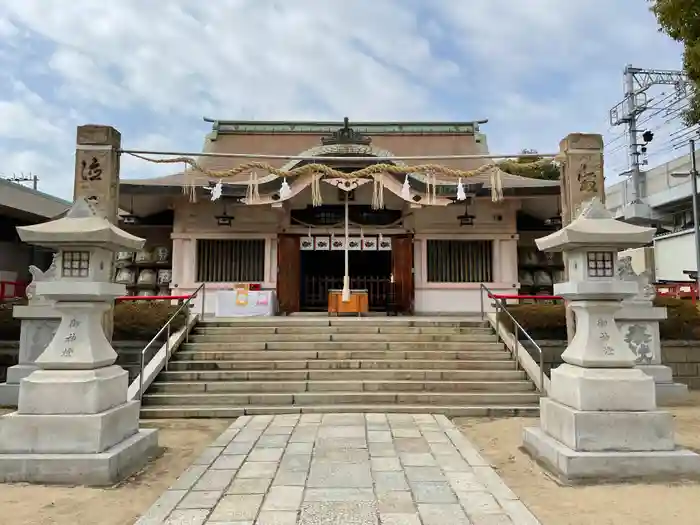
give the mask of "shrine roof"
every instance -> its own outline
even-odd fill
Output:
[[[479,132],[479,125],[487,123],[487,119],[473,121],[351,121],[351,127],[355,131],[372,135],[383,134],[473,134]],[[319,134],[331,133],[343,126],[344,121],[267,121],[245,120],[218,120],[205,117],[203,121],[212,123],[213,133],[276,133]]]
[[[69,211],[63,217],[51,221],[29,226],[18,227],[17,231],[22,241],[34,245],[55,248],[64,245],[79,245],[92,246],[99,245],[115,251],[127,249],[137,250],[142,248],[145,240],[120,229],[105,218],[97,215],[88,203],[83,198],[75,201]]]
[[[568,225],[554,233],[535,240],[538,248],[543,251],[557,252],[580,248],[611,247],[622,249],[637,247],[650,243],[656,233],[656,229],[634,225],[615,219],[598,198],[593,198],[583,209],[579,216]]]

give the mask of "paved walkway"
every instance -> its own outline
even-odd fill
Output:
[[[462,433],[445,416],[398,414],[306,414],[241,417],[215,441],[136,524],[141,525],[379,525],[540,525],[538,521],[508,488]]]

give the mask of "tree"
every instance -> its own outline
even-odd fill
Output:
[[[684,111],[683,118],[687,126],[700,123],[700,0],[647,0],[652,4],[651,10],[656,16],[662,32],[684,45],[683,63],[685,72],[690,82],[689,105]]]
[[[517,159],[504,161],[499,164],[500,169],[505,172],[513,175],[548,180],[559,180],[560,176],[560,168],[550,159],[544,159],[540,156],[536,156],[538,150],[530,149],[523,149],[520,153],[533,156],[521,157]]]

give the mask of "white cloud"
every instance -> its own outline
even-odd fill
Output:
[[[5,79],[6,89],[0,83],[0,149],[15,167],[20,162],[41,170],[49,188],[65,197],[72,169],[74,127],[80,123],[97,122],[115,125],[124,133],[124,143],[133,148],[151,144],[168,149],[199,149],[206,127],[200,117],[262,119],[341,119],[395,120],[491,118],[483,128],[494,151],[509,152],[531,147],[551,151],[568,131],[606,131],[607,109],[622,97],[621,70],[628,61],[642,67],[679,67],[679,49],[658,33],[644,1],[632,0],[563,3],[559,0],[355,0],[351,2],[320,0],[226,0],[172,0],[168,2],[80,0],[5,0],[0,6],[0,79]],[[124,175],[138,177],[154,173],[154,169],[125,160]]]

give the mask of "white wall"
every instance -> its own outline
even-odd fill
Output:
[[[695,243],[694,235],[692,230],[688,231],[675,233],[654,239],[655,277],[657,281],[688,281],[691,279],[682,272],[688,270],[696,270]]]
[[[378,229],[387,235],[414,232],[414,260],[415,310],[419,313],[479,312],[480,306],[480,283],[431,283],[427,281],[426,255],[425,247],[429,239],[493,240],[493,282],[485,284],[496,293],[517,293],[519,285],[517,279],[517,250],[518,238],[515,219],[520,203],[519,199],[508,199],[501,203],[492,203],[490,198],[479,198],[468,212],[476,217],[474,226],[460,226],[457,217],[464,212],[464,206],[412,208],[396,196],[385,190],[384,201],[386,207],[392,209],[404,209],[404,228]],[[236,217],[231,227],[219,227],[214,216],[223,213],[223,205],[219,202],[203,201],[191,204],[184,197],[175,204],[175,224],[173,234],[173,280],[175,293],[191,293],[200,285],[195,280],[196,252],[196,238],[214,239],[261,238],[266,239],[265,280],[262,284],[264,288],[275,288],[277,284],[277,233],[282,231],[303,234],[307,232],[307,228],[290,226],[288,209],[267,206],[227,206],[227,213]],[[215,289],[228,288],[234,283],[207,284],[206,312],[213,312],[215,308]],[[325,183],[321,184],[323,200],[326,204],[339,204],[337,189]],[[372,194],[372,183],[358,188],[355,202],[370,204]],[[293,208],[303,208],[312,202],[308,188],[291,202]],[[374,228],[365,228],[365,234],[375,233]],[[342,229],[327,231],[342,235]]]

